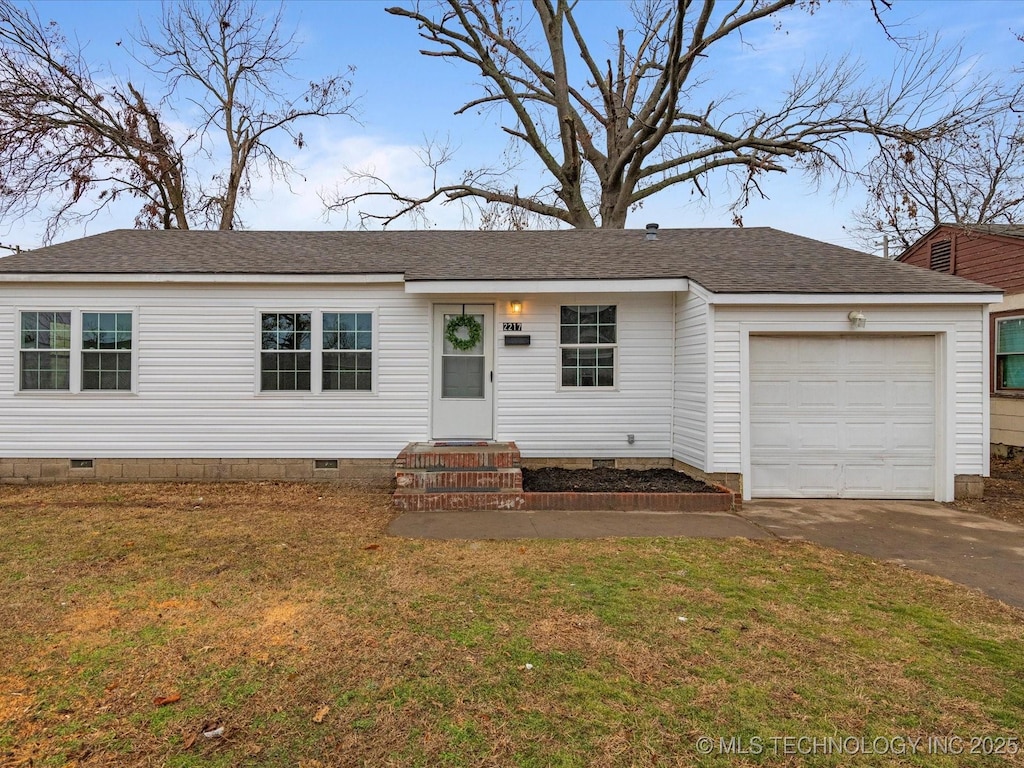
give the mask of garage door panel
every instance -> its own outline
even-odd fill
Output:
[[[790,403],[790,382],[786,379],[773,380],[769,379],[764,379],[756,392],[756,400],[754,400],[755,393],[752,393],[752,406],[765,406],[788,407]]]
[[[797,423],[793,440],[791,444],[795,443],[795,447],[799,450],[818,450],[823,449],[834,450],[840,447],[838,443],[840,435],[835,421],[814,421],[802,420]]]
[[[935,387],[933,382],[929,382],[917,380],[895,380],[891,389],[893,393],[892,402],[895,407],[899,408],[922,409],[933,408]]]
[[[752,468],[752,479],[753,487],[764,488],[767,494],[782,497],[790,497],[796,494],[791,490],[790,467],[789,463],[778,463],[774,464],[765,462]]]
[[[869,462],[863,463],[849,462],[844,467],[843,485],[846,496],[866,498],[875,497],[883,493],[892,485],[892,472],[890,467],[881,462]]]
[[[795,357],[796,351],[792,344],[788,343],[787,339],[779,337],[760,337],[756,346],[752,346],[750,352],[752,365],[765,364],[769,366],[792,362]]]
[[[913,451],[931,453],[934,445],[934,425],[932,421],[924,420],[914,423],[907,420],[903,420],[893,426],[893,450],[898,451]]]
[[[825,381],[802,380],[797,382],[794,390],[792,386],[786,388],[796,397],[795,402],[807,407],[822,406],[834,407],[839,404],[840,386],[837,380]]]
[[[898,356],[902,364],[906,366],[916,365],[918,370],[925,373],[933,373],[935,359],[934,338],[926,336],[918,337],[904,337],[891,339],[894,351]]]
[[[834,366],[840,362],[840,351],[830,344],[826,338],[805,337],[798,340],[797,345],[797,352],[794,362],[798,365],[807,365],[819,367]]]
[[[795,423],[783,421],[760,421],[751,423],[751,441],[760,447],[760,452],[763,458],[769,458],[775,454],[796,448],[795,437],[797,429]]]
[[[844,425],[842,431],[845,436],[842,447],[847,450],[854,451],[866,451],[879,452],[884,451],[890,447],[886,439],[889,432],[889,425],[884,420],[874,421],[857,422],[847,420]]]
[[[796,464],[793,468],[793,474],[797,495],[812,497],[833,497],[837,495],[837,489],[841,469],[839,465],[829,462],[816,462],[810,461]]]
[[[933,498],[935,478],[935,407],[936,377],[934,337],[860,336],[750,337],[751,485],[754,496],[890,498]]]
[[[920,461],[913,463],[905,463],[897,462],[893,464],[893,488],[900,495],[911,498],[931,497],[933,493],[934,481],[934,468],[931,462],[925,461]]]
[[[885,408],[889,402],[889,389],[888,382],[881,378],[864,380],[851,379],[845,381],[845,402],[847,406],[861,408]]]

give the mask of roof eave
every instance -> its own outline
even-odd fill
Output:
[[[308,283],[313,281],[321,283],[341,284],[402,283],[405,279],[403,273],[211,273],[197,272],[153,273],[62,273],[0,272],[0,283],[143,283],[149,284],[196,283],[247,284],[258,283]]]
[[[444,280],[414,279],[405,281],[405,293],[416,294],[472,295],[499,294],[590,293],[642,293],[685,292],[689,290],[689,280],[685,278],[634,278],[568,279],[555,279],[510,280],[494,279],[470,280]]]
[[[1002,302],[1003,293],[997,290],[992,292],[920,293],[896,292],[883,292],[862,293],[858,292],[836,293],[789,293],[785,292],[737,293],[710,293],[709,303],[720,305],[769,305],[776,304],[799,305],[825,305],[838,304],[881,305],[898,303],[902,305],[953,304],[989,304]]]

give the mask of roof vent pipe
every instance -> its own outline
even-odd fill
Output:
[[[646,231],[645,240],[649,241],[653,241],[658,239],[657,234],[659,227],[658,223],[650,223],[646,225]]]

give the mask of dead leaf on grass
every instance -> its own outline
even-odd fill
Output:
[[[363,547],[364,550],[376,550],[380,548],[380,544],[372,543],[374,544],[370,544]]]
[[[182,746],[183,750],[187,750],[191,748],[195,743],[198,737],[199,733],[197,732],[193,732],[185,739]]]
[[[155,706],[160,707],[172,704],[180,701],[181,697],[179,693],[175,692],[165,696],[154,697],[153,702]]]
[[[318,724],[323,722],[324,719],[329,712],[330,708],[327,704],[319,708],[313,717],[313,722]]]

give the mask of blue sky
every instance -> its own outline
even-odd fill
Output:
[[[419,56],[420,42],[413,22],[386,14],[384,8],[400,2],[293,0],[286,5],[286,20],[295,28],[302,47],[295,73],[301,82],[353,65],[358,122],[341,118],[303,126],[309,146],[300,152],[281,146],[302,173],[288,186],[261,178],[255,186],[256,198],[241,210],[246,226],[253,229],[337,229],[358,226],[358,220],[336,213],[325,219],[318,193],[344,182],[347,167],[371,168],[404,191],[423,192],[430,182],[414,154],[425,138],[446,138],[459,148],[455,169],[493,162],[507,145],[494,114],[453,116],[453,112],[476,94],[474,72],[446,61]],[[779,31],[770,23],[751,29],[723,55],[708,62],[709,89],[734,92],[738,100],[772,101],[796,68],[848,52],[862,60],[872,77],[887,78],[899,52],[875,24],[867,0],[835,0],[824,3],[813,15],[797,11],[786,15]],[[1024,3],[1013,0],[897,0],[889,19],[902,34],[940,34],[945,45],[963,41],[967,65],[1010,78],[1013,69],[1024,65],[1024,46],[1014,35],[1024,31]],[[862,205],[862,193],[856,188],[835,194],[831,185],[815,191],[798,172],[770,176],[763,187],[771,199],[754,201],[742,214],[746,226],[770,226],[847,246],[857,245],[849,230],[851,212]],[[36,4],[41,16],[58,22],[66,35],[86,44],[89,59],[109,68],[114,74],[139,80],[138,67],[115,42],[129,40],[131,31],[160,12],[158,2],[70,2],[54,0]],[[712,179],[705,199],[681,185],[654,198],[630,216],[628,226],[642,228],[647,221],[658,221],[662,227],[731,226],[730,191]],[[628,4],[614,0],[583,0],[577,14],[592,40],[611,40]],[[41,245],[42,221],[31,218],[0,222],[0,242],[29,248]],[[86,225],[62,232],[59,241],[131,225],[137,207],[128,203]],[[466,227],[462,211],[450,206],[430,212],[434,228]]]

